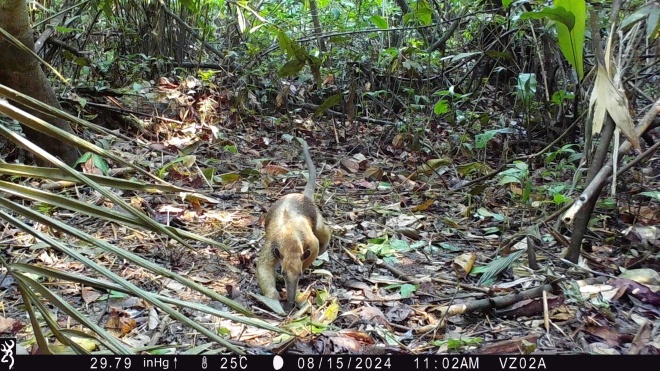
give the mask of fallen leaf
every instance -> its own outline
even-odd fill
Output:
[[[109,316],[107,322],[106,320],[105,328],[116,336],[121,337],[127,334],[133,330],[137,326],[137,322],[131,318],[129,313],[120,309],[113,307],[111,307]]]
[[[343,315],[352,315],[356,316],[363,321],[367,323],[373,323],[383,325],[387,325],[388,323],[384,315],[380,309],[376,307],[363,306],[353,310],[349,312],[344,313]]]
[[[343,159],[339,162],[343,168],[351,173],[357,173],[359,170],[359,163],[351,159]]]
[[[373,338],[367,333],[366,332],[354,329],[344,329],[337,332],[339,333],[339,334],[348,336],[361,342],[361,343],[368,344],[375,344],[375,342]]]
[[[365,179],[376,181],[378,181],[382,180],[383,176],[383,170],[380,168],[374,167],[370,167],[365,170],[364,175]]]
[[[286,174],[290,171],[284,167],[277,165],[270,164],[265,166],[261,169],[261,172],[270,175],[277,175]]]
[[[457,277],[464,278],[469,274],[473,267],[476,260],[476,253],[464,253],[455,258],[452,263],[452,267],[456,273]]]
[[[648,268],[643,268],[627,270],[622,267],[622,273],[618,276],[621,278],[626,278],[637,282],[642,284],[653,285],[660,285],[660,274],[656,271],[652,269]]]
[[[22,324],[18,320],[11,318],[0,317],[0,334],[6,334],[15,333],[15,330],[19,324],[22,329]]]
[[[434,199],[429,199],[424,202],[423,203],[412,208],[411,207],[411,211],[416,212],[422,211],[426,211],[431,205],[433,205],[436,200]]]
[[[101,295],[99,292],[89,287],[83,287],[81,295],[86,304],[89,304],[97,300]]]

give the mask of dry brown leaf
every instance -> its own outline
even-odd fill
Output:
[[[628,354],[631,355],[649,354],[647,350],[647,345],[652,342],[652,336],[651,321],[646,320],[640,327],[631,344]]]
[[[424,202],[423,203],[412,208],[411,211],[416,212],[421,211],[425,211],[437,200],[433,199],[429,199]]]
[[[264,166],[261,171],[263,173],[271,175],[278,175],[285,174],[289,172],[289,170],[282,166],[269,164],[269,165]]]
[[[392,144],[394,148],[400,148],[404,146],[406,142],[407,137],[400,133],[395,135],[392,141]]]
[[[285,100],[284,96],[282,92],[280,92],[276,97],[276,107],[279,108],[283,105]]]
[[[637,150],[641,153],[641,147],[639,142],[639,138],[635,130],[634,124],[631,116],[627,99],[614,85],[605,67],[598,63],[596,79],[590,100],[589,108],[593,110],[593,122],[592,130],[593,134],[600,133],[602,126],[605,121],[605,114],[609,113],[618,128]]]
[[[471,271],[476,260],[476,253],[464,253],[455,258],[452,264],[452,267],[456,273],[457,276],[461,278],[465,278]]]
[[[398,233],[402,234],[402,235],[414,240],[419,240],[420,238],[420,232],[416,229],[407,227],[403,227],[401,228],[397,228],[395,231]]]
[[[364,177],[369,180],[373,180],[378,181],[382,179],[383,177],[383,170],[380,168],[375,167],[371,167],[366,169],[364,173]]]
[[[329,74],[325,79],[322,84],[323,86],[332,85],[335,83],[335,78],[333,74]]]
[[[338,333],[357,340],[364,344],[375,344],[375,342],[371,336],[367,333],[363,331],[352,329],[344,329],[339,331],[338,332]]]
[[[328,348],[333,349],[333,354],[357,354],[361,353],[362,345],[359,341],[351,337],[338,335],[340,336],[328,336],[328,341],[332,343]]]
[[[83,287],[81,295],[86,304],[89,304],[97,300],[101,295],[99,292],[89,287]]]
[[[94,156],[90,156],[90,158],[80,166],[83,171],[83,173],[89,174],[100,175],[104,175],[102,171],[97,167],[95,166],[94,161]]]
[[[23,327],[21,322],[15,319],[11,318],[0,317],[0,334],[6,334],[15,333]]]
[[[376,307],[363,306],[347,312],[343,313],[342,316],[355,316],[359,318],[359,319],[368,323],[372,323],[384,325],[387,325],[388,323],[383,313],[380,309]]]
[[[342,159],[340,163],[343,168],[348,171],[352,173],[357,173],[359,170],[359,164],[355,161],[351,159]]]
[[[114,307],[110,309],[110,313],[107,322],[106,320],[105,328],[112,333],[119,337],[123,336],[130,332],[137,326],[137,322],[133,319],[130,316],[127,312]]]
[[[586,326],[585,331],[604,340],[608,345],[613,347],[620,345],[620,336],[619,332],[614,329],[609,327],[599,326]]]

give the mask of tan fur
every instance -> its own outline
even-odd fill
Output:
[[[309,154],[307,143],[302,141],[305,158],[309,171],[309,178],[303,194],[297,193],[284,196],[274,203],[265,218],[265,228],[266,232],[263,246],[258,256],[256,273],[259,285],[264,295],[273,299],[279,300],[279,294],[276,288],[276,267],[281,265],[287,292],[287,302],[289,307],[294,305],[299,280],[304,270],[308,268],[319,254],[326,251],[331,234],[331,230],[325,223],[320,211],[313,201],[316,176],[316,170]]]

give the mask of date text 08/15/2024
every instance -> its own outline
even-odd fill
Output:
[[[421,357],[409,356],[399,356],[395,358],[387,356],[363,357],[356,356],[308,357],[300,356],[297,361],[297,370],[388,370],[404,368],[418,370],[487,370],[491,369],[504,370],[546,370],[547,366],[544,357],[498,356],[490,356],[485,358],[488,362],[480,362],[480,357],[462,356],[425,356]]]

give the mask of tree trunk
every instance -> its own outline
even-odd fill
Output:
[[[309,3],[310,7],[310,11],[313,22],[314,29],[314,33],[318,43],[319,49],[321,52],[325,52],[326,48],[325,43],[322,37],[322,29],[319,18],[317,5],[316,0],[310,0]]]
[[[32,55],[19,49],[0,34],[0,83],[32,97],[57,109],[61,109],[58,99],[51,86],[37,59]],[[34,48],[33,34],[29,23],[28,10],[25,0],[0,0],[0,26],[30,49]],[[74,147],[23,125],[23,130],[27,138],[35,144],[51,154],[58,157],[69,165],[73,164],[79,156],[79,151]],[[68,132],[73,133],[68,122],[42,113],[13,102],[18,107]],[[40,164],[42,160],[36,159]]]

